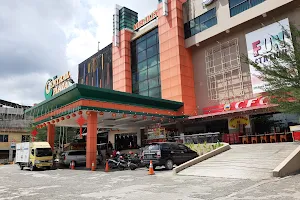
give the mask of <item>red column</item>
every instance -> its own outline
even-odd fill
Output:
[[[50,124],[49,126],[48,124],[47,131],[47,141],[50,145],[53,151],[54,147],[55,133],[55,126],[54,124]]]
[[[123,29],[125,30],[120,30],[120,40],[119,47],[112,46],[114,47],[112,49],[113,53],[112,57],[113,63],[112,61],[113,69],[113,90],[115,90],[123,92],[132,93],[132,86],[131,65],[131,48],[130,44],[131,44],[132,31]]]
[[[86,152],[86,168],[87,168],[91,169],[92,165],[93,161],[94,163],[96,168],[97,149],[97,123],[98,125],[97,117],[97,113],[95,112],[90,112],[90,113],[87,118],[87,133]]]
[[[186,0],[168,0],[168,16],[163,16],[162,2],[158,7],[159,14],[158,15],[158,26],[160,45],[160,66],[161,82],[162,98],[165,99],[177,101],[184,103],[184,107],[180,110],[181,114],[190,115],[196,115],[196,105],[194,83],[194,73],[192,59],[192,53],[190,49],[186,49],[185,46],[183,14],[182,4]]]

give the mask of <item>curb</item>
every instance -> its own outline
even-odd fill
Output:
[[[221,143],[224,144],[223,146],[219,148],[209,152],[185,163],[184,163],[173,169],[173,174],[175,175],[179,172],[187,168],[203,161],[210,158],[222,153],[230,149],[231,149],[230,145],[226,143]]]
[[[299,172],[300,170],[300,144],[289,156],[276,167],[273,171],[273,177],[279,177],[281,178],[286,176],[295,174]]]

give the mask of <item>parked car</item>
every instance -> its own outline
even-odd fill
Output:
[[[166,169],[170,170],[172,169],[174,164],[179,165],[197,157],[199,157],[198,156],[197,152],[193,151],[183,144],[172,142],[163,142],[159,143],[153,143],[149,145],[146,146],[143,151],[142,156],[143,161],[148,168],[151,159],[152,161],[154,170],[156,166],[165,166]]]
[[[71,162],[74,161],[75,166],[85,165],[86,163],[86,151],[84,150],[70,150],[72,151],[67,151],[63,153],[62,154],[62,163],[67,166],[70,166]],[[101,164],[103,160],[102,154],[100,152],[98,156],[97,154],[97,165]]]

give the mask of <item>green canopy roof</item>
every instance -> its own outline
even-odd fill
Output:
[[[33,107],[29,109],[25,110],[25,114],[29,114],[35,117],[40,116],[54,110],[72,103],[77,101],[81,99],[94,100],[105,102],[117,103],[119,104],[139,106],[144,107],[153,108],[176,111],[183,106],[184,103],[167,100],[157,98],[147,97],[135,94],[128,93],[116,91],[108,89],[99,88],[80,84],[75,84],[70,87],[66,89],[49,99],[44,101]]]

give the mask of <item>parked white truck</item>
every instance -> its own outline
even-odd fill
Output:
[[[16,144],[16,159],[15,163],[19,165],[21,170],[25,167],[27,167],[32,171],[38,168],[43,169],[50,169],[53,165],[53,155],[51,147],[48,142],[23,142],[25,143],[20,143]]]

